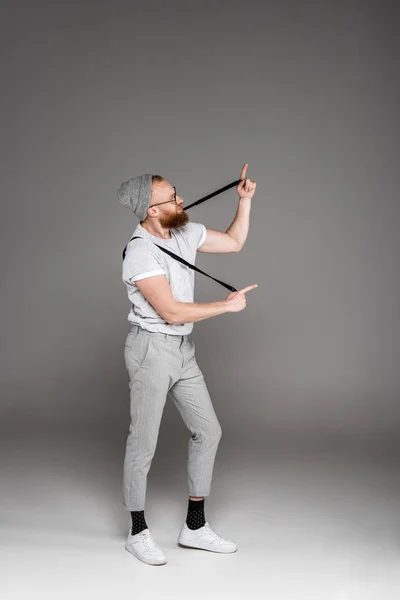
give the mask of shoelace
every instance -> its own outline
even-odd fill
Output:
[[[222,541],[223,539],[222,537],[215,532],[208,526],[205,527],[205,528],[207,532],[208,533],[214,537],[214,539],[218,541]]]
[[[154,540],[152,536],[150,531],[145,533],[141,532],[140,537],[140,538],[144,543],[146,545],[147,549],[153,549],[157,548],[157,545]]]

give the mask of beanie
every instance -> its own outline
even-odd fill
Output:
[[[152,174],[145,174],[140,176],[134,177],[123,183],[119,188],[117,196],[120,203],[126,206],[136,214],[142,222],[147,217],[147,209],[149,208],[150,202],[152,183]]]

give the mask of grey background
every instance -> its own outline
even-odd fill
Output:
[[[2,246],[3,272],[1,311],[3,317],[2,418],[69,423],[95,422],[123,428],[127,413],[127,387],[122,352],[129,306],[121,277],[121,252],[138,220],[115,200],[118,183],[141,172],[160,173],[176,186],[187,204],[239,177],[242,163],[249,162],[248,175],[257,181],[248,240],[240,255],[198,255],[197,266],[239,288],[257,282],[259,289],[249,294],[247,310],[194,324],[198,356],[222,420],[234,428],[256,429],[259,436],[269,428],[356,430],[397,433],[399,425],[399,204],[397,196],[399,169],[397,58],[393,4],[364,2],[249,3],[159,2],[109,2],[10,4],[3,9]],[[190,210],[190,219],[224,231],[234,218],[238,198],[234,190]],[[208,302],[226,297],[223,287],[196,274],[196,302]]]
[[[186,1],[46,2],[2,2],[0,39],[2,47],[1,226],[2,290],[1,422],[4,440],[11,442],[3,453],[3,470],[22,504],[27,499],[27,484],[36,501],[53,505],[49,491],[53,474],[67,471],[77,490],[95,472],[105,476],[96,498],[107,497],[123,532],[125,515],[120,516],[120,475],[129,416],[129,392],[123,357],[129,306],[121,275],[121,253],[137,223],[136,217],[117,202],[116,191],[122,180],[146,172],[161,174],[176,187],[186,205],[238,178],[244,161],[249,163],[248,176],[257,181],[247,243],[241,253],[228,255],[197,254],[197,266],[238,288],[257,283],[244,312],[219,316],[194,325],[197,359],[205,376],[224,433],[216,468],[219,474],[247,451],[265,464],[275,442],[286,452],[294,439],[319,448],[329,441],[338,451],[346,442],[367,452],[397,447],[400,423],[399,326],[399,140],[398,113],[399,25],[396,2],[361,1],[201,2]],[[187,433],[171,403],[167,403],[150,485],[173,485],[173,469],[180,468],[184,486]],[[191,220],[225,231],[234,218],[238,195],[232,190],[189,211]],[[195,298],[198,303],[224,299],[225,289],[197,273]],[[47,471],[47,496],[40,497],[38,479],[25,479],[37,468]],[[22,517],[14,508],[11,491],[6,523],[17,529]],[[84,456],[89,466],[80,475],[79,462]],[[50,527],[49,513],[35,522]],[[78,443],[93,437],[93,445],[81,447]]]

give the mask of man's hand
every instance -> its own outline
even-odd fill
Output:
[[[256,288],[258,284],[254,284],[235,292],[231,292],[228,296],[225,301],[226,308],[226,312],[239,312],[243,310],[246,306],[246,298],[245,294],[251,290]]]
[[[246,177],[246,172],[248,167],[248,163],[245,163],[241,171],[240,180],[241,180],[239,184],[236,188],[240,198],[247,198],[251,199],[255,193],[256,187],[256,182]]]

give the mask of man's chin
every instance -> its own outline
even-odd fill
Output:
[[[173,221],[169,227],[171,229],[177,229],[184,226],[185,225],[189,222],[189,216],[183,213],[180,213],[180,216],[182,216],[182,218],[178,218],[174,221]]]

